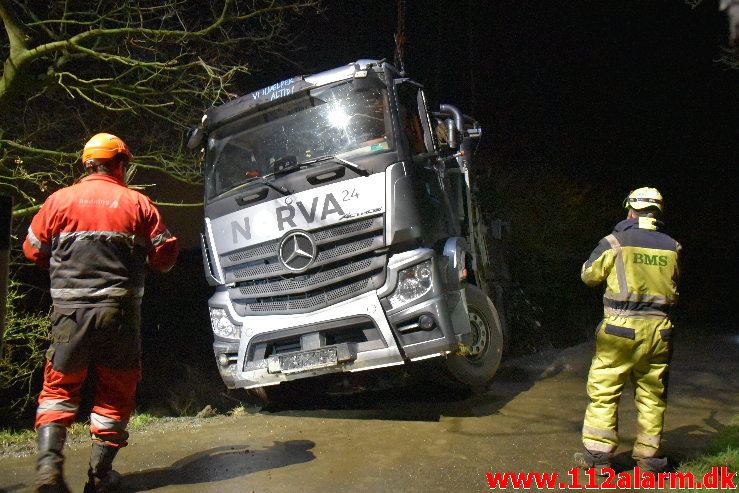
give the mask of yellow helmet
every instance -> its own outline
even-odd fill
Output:
[[[133,159],[132,154],[123,140],[116,136],[108,133],[98,133],[91,138],[85,145],[82,156],[82,162],[85,163],[93,159],[109,159],[119,154],[123,154],[127,156],[129,161]]]
[[[641,187],[630,192],[626,199],[624,201],[624,207],[627,209],[641,210],[650,207],[656,207],[661,212],[663,212],[663,198],[660,192],[656,188],[646,187]]]

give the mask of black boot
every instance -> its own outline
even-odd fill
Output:
[[[582,469],[587,469],[594,468],[596,475],[601,477],[605,475],[604,469],[611,467],[611,463],[612,453],[594,452],[586,449],[584,452],[579,452],[575,453],[573,458],[576,466]]]
[[[111,493],[120,491],[121,478],[120,474],[112,470],[112,463],[120,447],[116,447],[97,441],[93,441],[90,463],[90,468],[88,471],[88,480],[84,488],[84,493]]]
[[[66,437],[66,426],[56,423],[51,423],[40,426],[37,430],[38,440],[39,456],[37,461],[35,486],[38,493],[69,493],[69,489],[64,481],[62,468],[64,460],[63,449]]]
[[[668,462],[667,458],[663,456],[664,457],[633,457],[637,462],[637,466],[639,466],[642,472],[649,472],[653,474],[656,474],[667,471],[668,467]]]

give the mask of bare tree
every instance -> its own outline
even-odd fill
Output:
[[[154,170],[191,185],[201,182],[200,164],[194,155],[182,152],[186,129],[196,123],[206,108],[234,97],[238,84],[252,68],[252,61],[281,55],[292,46],[289,30],[300,16],[317,13],[321,0],[149,0],[0,0],[0,13],[5,35],[0,34],[0,58],[3,62],[0,78],[0,194],[14,196],[14,224],[21,240],[30,217],[53,190],[73,183],[81,175],[80,156],[81,146],[94,132],[105,131],[120,135],[137,154],[128,171],[130,175],[144,171],[134,182],[145,188]],[[42,363],[48,320],[26,297],[30,287],[13,282],[9,295],[5,353],[0,360],[0,386],[3,392],[0,418],[28,407],[35,395],[34,376]]]
[[[0,16],[6,33],[0,40],[0,56],[4,61],[0,84],[0,192],[15,196],[14,218],[33,214],[43,199],[53,190],[76,179],[80,173],[79,158],[80,145],[91,135],[102,130],[122,135],[137,155],[129,174],[145,169],[160,170],[179,180],[198,184],[201,172],[195,159],[181,151],[186,127],[195,123],[206,107],[234,97],[234,84],[251,70],[251,60],[286,49],[291,39],[288,29],[298,16],[317,12],[321,0],[227,0],[207,2],[196,0],[118,0],[0,0]]]

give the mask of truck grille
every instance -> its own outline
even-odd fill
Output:
[[[383,216],[378,216],[311,231],[317,247],[316,259],[308,270],[298,273],[288,270],[278,260],[279,239],[234,252],[221,258],[227,284],[232,284],[229,294],[237,311],[241,316],[309,312],[378,288],[385,282],[386,254],[377,252],[385,247],[384,238]]]
[[[316,309],[326,306],[330,303],[365,291],[369,284],[369,279],[362,279],[362,280],[344,285],[334,289],[326,289],[316,292],[303,295],[298,295],[270,298],[262,300],[258,303],[249,304],[248,308],[255,312],[275,312],[288,310],[292,312],[305,311]]]
[[[367,258],[363,260],[342,265],[338,267],[329,270],[321,271],[309,276],[301,276],[289,279],[277,280],[273,282],[247,281],[241,284],[239,290],[242,295],[258,295],[276,293],[298,292],[317,287],[335,283],[355,274],[367,271],[373,263],[372,258]]]

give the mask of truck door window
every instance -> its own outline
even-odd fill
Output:
[[[410,83],[405,83],[398,86],[398,94],[399,112],[401,123],[407,137],[411,154],[416,155],[427,152],[424,136],[422,121],[419,111],[418,106],[420,88]]]

